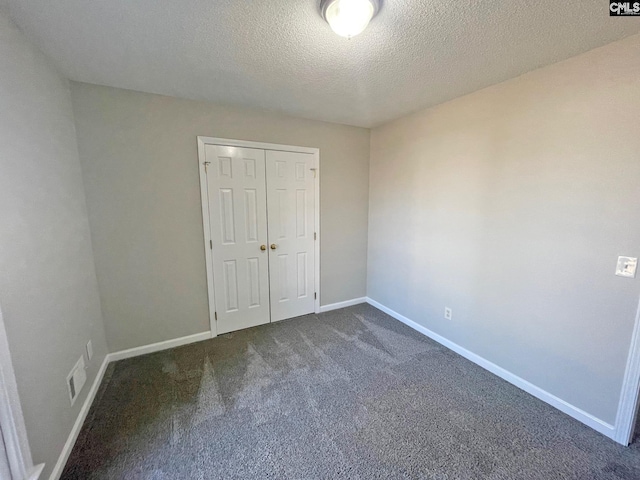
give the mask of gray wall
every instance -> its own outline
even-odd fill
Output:
[[[287,144],[320,148],[321,182],[321,301],[323,305],[365,296],[366,285],[369,137],[370,130],[292,118],[274,114],[72,82],[72,94],[95,253],[95,259],[108,343],[112,351],[158,342],[209,330],[205,267],[196,137],[200,135]]]
[[[373,129],[371,139],[368,296],[606,422],[614,422],[640,289],[640,278],[627,279],[614,276],[617,255],[640,256],[640,137],[637,130],[640,111],[640,35],[622,41]],[[442,319],[445,306],[453,308],[453,321]]]
[[[46,462],[45,479],[54,466],[107,350],[101,316],[80,165],[78,157],[69,86],[50,66],[43,56],[29,45],[4,12],[0,11],[0,143],[0,300],[32,453],[36,463]],[[93,340],[95,355],[88,369],[88,383],[72,409],[66,389],[66,376],[82,354],[89,339]]]

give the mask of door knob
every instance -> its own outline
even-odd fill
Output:
[[[263,252],[264,251],[266,250],[266,245],[261,245],[260,248]]]
[[[273,251],[274,250],[277,248],[277,245],[275,244],[271,244],[270,247]]]

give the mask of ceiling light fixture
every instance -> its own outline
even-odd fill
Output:
[[[339,35],[350,39],[363,31],[368,25],[370,21],[376,14],[380,7],[380,0],[322,0],[320,6],[323,18],[326,20],[334,32]]]

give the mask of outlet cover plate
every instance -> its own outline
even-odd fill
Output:
[[[86,344],[87,358],[90,362],[91,361],[93,356],[93,351],[92,342],[91,340]]]
[[[630,278],[635,278],[638,260],[636,257],[631,257],[619,256],[616,269],[616,275],[618,276]]]

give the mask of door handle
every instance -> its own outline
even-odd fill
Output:
[[[267,247],[265,246],[267,245],[261,245],[260,248],[260,250],[265,251]]]
[[[277,248],[277,245],[275,244],[271,244],[270,247],[273,251],[274,250]]]

